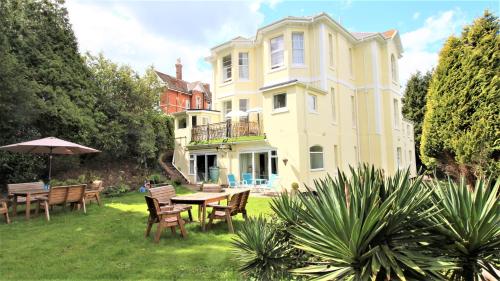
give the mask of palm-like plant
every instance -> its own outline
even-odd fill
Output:
[[[434,203],[441,211],[435,215],[435,221],[439,223],[435,228],[438,234],[444,238],[442,243],[434,245],[437,250],[448,255],[456,261],[456,269],[449,271],[448,278],[452,280],[481,280],[481,270],[487,271],[496,278],[500,279],[493,268],[499,266],[500,262],[500,206],[498,202],[500,179],[499,177],[492,187],[488,181],[478,180],[473,191],[468,188],[464,180],[457,184],[451,181],[444,183],[436,181],[432,186],[435,192]]]
[[[289,234],[281,227],[281,222],[260,217],[251,218],[242,226],[238,232],[238,237],[233,240],[233,245],[236,256],[242,265],[239,270],[243,274],[248,278],[255,280],[288,280],[292,277],[288,269],[290,266],[298,264],[300,258],[297,254],[298,249],[291,246],[289,239]]]
[[[393,178],[384,178],[381,171],[365,166],[357,170],[351,169],[351,178],[340,172],[336,179],[331,177],[315,182],[315,196],[299,194],[300,208],[294,208],[292,212],[296,218],[295,225],[289,229],[297,247],[311,254],[320,261],[303,268],[295,269],[294,273],[310,275],[316,280],[373,280],[397,278],[402,280],[411,279],[441,279],[438,271],[444,267],[439,258],[430,256],[430,252],[425,250],[425,246],[432,237],[424,226],[427,219],[435,213],[435,208],[428,204],[432,191],[421,183],[421,179],[409,180],[409,171],[397,173]],[[282,216],[290,213],[289,207],[282,204],[283,200],[274,200],[273,209],[286,220],[293,216]]]

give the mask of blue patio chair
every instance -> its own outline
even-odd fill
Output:
[[[270,178],[269,179],[264,186],[262,186],[263,191],[271,191],[278,192],[277,188],[278,186],[279,180],[279,176],[276,174],[271,174]]]
[[[266,180],[268,179],[253,179],[253,177],[251,173],[242,173],[242,184],[248,186],[259,186],[266,185],[268,181]]]
[[[249,186],[254,184],[254,182],[253,177],[251,173],[242,173],[242,178],[241,183],[244,185]]]
[[[240,187],[239,186],[239,185],[234,175],[235,174],[228,174],[227,177],[227,179],[229,187],[234,188]]]

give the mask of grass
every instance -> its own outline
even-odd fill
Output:
[[[241,137],[231,138],[227,138],[213,139],[206,141],[202,141],[192,142],[188,145],[195,145],[214,144],[227,143],[242,142],[249,141],[264,140],[266,136],[242,136]]]
[[[202,233],[198,221],[186,225],[188,236],[185,240],[180,237],[178,229],[175,237],[171,235],[170,230],[164,232],[158,245],[153,242],[153,233],[148,239],[143,238],[148,214],[142,193],[130,193],[121,197],[105,199],[104,206],[98,207],[96,203],[88,206],[87,214],[77,211],[62,210],[56,207],[51,214],[51,222],[46,222],[43,214],[26,222],[21,212],[9,226],[0,222],[0,279],[27,280],[57,279],[86,280],[90,279],[167,280],[237,280],[241,279],[237,271],[237,264],[233,256],[230,242],[235,235],[227,233],[227,225],[223,222],[217,223],[213,229]],[[269,198],[250,197],[247,207],[250,216],[270,213]],[[239,214],[234,221],[236,231],[243,221]],[[186,189],[180,188],[177,193],[187,193]],[[193,214],[196,218],[197,208],[193,207]]]

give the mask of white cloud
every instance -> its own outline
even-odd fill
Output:
[[[463,16],[459,10],[450,10],[428,18],[425,21],[423,26],[415,30],[401,34],[402,43],[405,51],[402,58],[399,63],[400,67],[400,76],[404,86],[409,77],[418,70],[424,72],[431,69],[437,64],[438,58],[438,53],[444,42],[449,36],[458,32],[465,21]]]
[[[419,12],[415,12],[412,17],[413,17],[414,20],[418,19],[420,17],[420,13]]]
[[[100,52],[115,62],[122,64],[128,64],[141,73],[152,63],[158,70],[166,73],[175,74],[174,64],[177,58],[181,57],[183,65],[183,78],[188,81],[200,80],[211,83],[211,71],[209,67],[199,64],[200,60],[209,55],[212,46],[240,35],[247,36],[253,35],[258,27],[263,21],[264,17],[259,11],[262,5],[267,5],[272,8],[276,6],[279,0],[260,0],[252,2],[244,2],[226,3],[218,2],[209,3],[175,2],[154,2],[159,8],[155,12],[147,2],[125,1],[121,2],[83,1],[74,0],[67,2],[69,17],[78,41],[81,52],[89,51],[94,54]],[[227,10],[221,9],[222,5]],[[241,12],[231,12],[237,10]]]

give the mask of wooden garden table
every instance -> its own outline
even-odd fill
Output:
[[[199,216],[199,220],[201,225],[202,231],[205,231],[206,217],[206,209],[208,204],[221,201],[226,200],[234,193],[243,191],[244,189],[239,188],[237,189],[226,189],[222,192],[199,192],[191,194],[182,195],[171,198],[171,203],[183,204],[198,205],[201,210],[201,219]]]
[[[31,201],[32,195],[37,196],[44,195],[48,195],[49,191],[48,190],[32,189],[27,189],[25,190],[20,190],[12,191],[11,193],[13,196],[13,207],[12,205],[13,216],[17,216],[17,198],[20,197],[25,197],[26,199],[26,219],[28,220],[30,219],[31,205]]]

